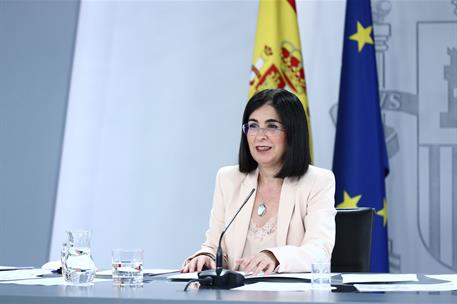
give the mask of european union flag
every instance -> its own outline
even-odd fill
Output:
[[[385,177],[388,173],[388,161],[382,123],[380,108],[371,12],[370,0],[347,0],[344,36],[343,56],[336,133],[333,168],[336,178],[336,208],[373,207],[376,211],[374,225],[371,270],[375,272],[388,272],[387,227],[387,204],[385,196]]]

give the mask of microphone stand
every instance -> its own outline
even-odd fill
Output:
[[[248,201],[252,195],[255,191],[255,188],[253,188],[241,206],[235,214],[232,219],[226,227],[222,232],[219,241],[217,249],[215,263],[216,261],[216,269],[202,271],[198,273],[198,277],[202,288],[220,289],[229,289],[241,286],[243,286],[245,279],[243,275],[237,272],[225,269],[223,269],[223,252],[221,244],[222,239],[225,233],[239,213]]]

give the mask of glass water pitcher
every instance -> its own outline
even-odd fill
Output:
[[[96,268],[95,264],[91,256],[90,241],[91,236],[89,231],[77,230],[79,231],[66,231],[66,241],[63,245],[61,254],[62,264],[62,274],[66,281],[74,285],[92,285],[95,276]]]

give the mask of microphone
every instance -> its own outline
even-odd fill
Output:
[[[198,277],[200,282],[200,286],[204,288],[221,289],[229,289],[237,287],[243,286],[245,279],[243,275],[234,271],[223,269],[223,253],[221,244],[223,236],[234,220],[242,209],[246,204],[252,195],[255,191],[255,188],[253,188],[241,206],[237,211],[231,220],[222,232],[220,236],[216,254],[216,269],[202,271],[198,273]]]

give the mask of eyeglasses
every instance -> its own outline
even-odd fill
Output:
[[[280,127],[279,123],[269,123],[265,128],[261,128],[258,123],[250,122],[242,125],[242,130],[244,134],[251,136],[256,136],[261,131],[263,131],[263,135],[264,134],[268,136],[275,136],[280,134],[280,132],[284,132],[285,130],[286,129]]]

